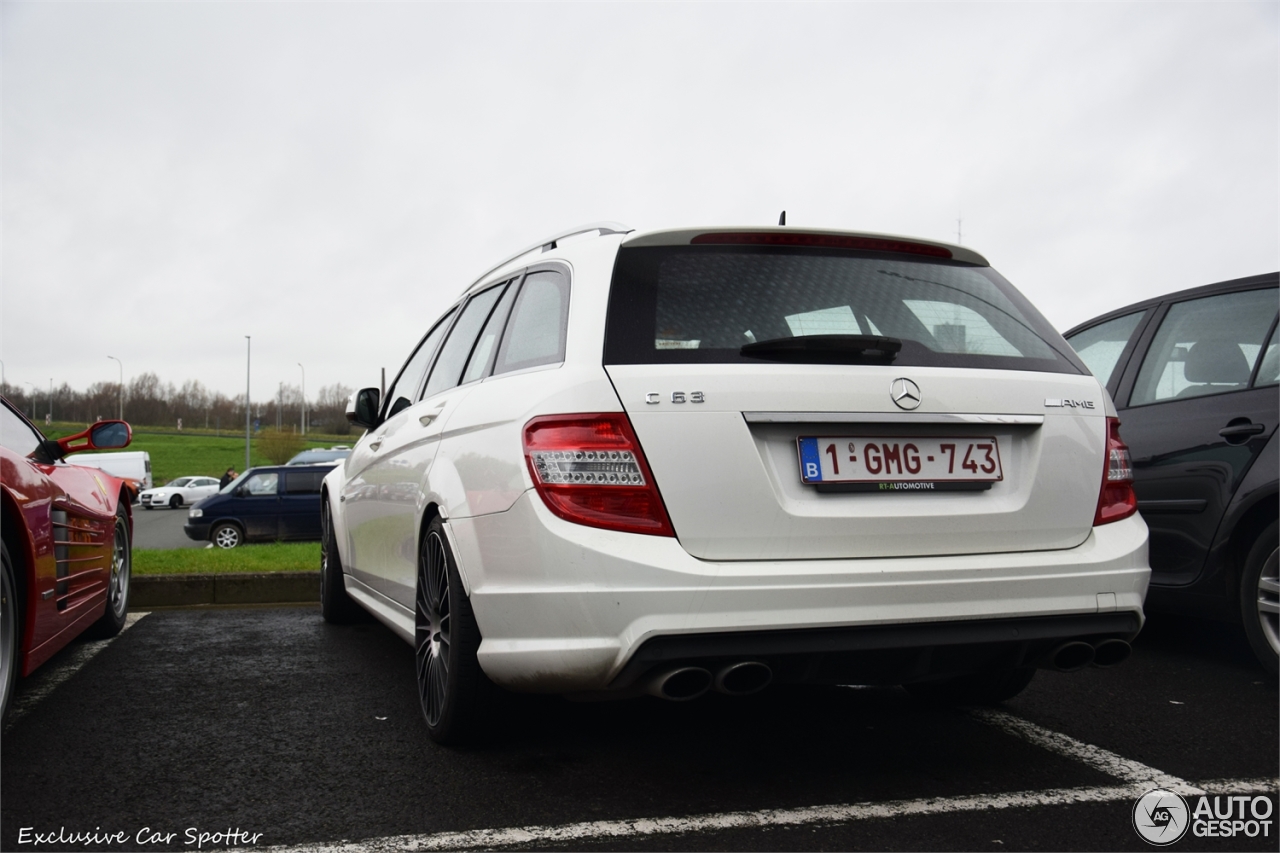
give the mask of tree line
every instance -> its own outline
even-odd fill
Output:
[[[187,380],[180,386],[163,382],[156,374],[148,372],[134,377],[122,388],[118,382],[97,382],[80,392],[66,383],[49,391],[0,383],[0,393],[36,423],[43,424],[47,419],[63,422],[88,423],[117,417],[123,403],[123,418],[132,425],[177,428],[180,420],[184,428],[207,428],[234,432],[243,430],[245,419],[245,395],[228,396],[208,389],[198,380]],[[349,435],[351,428],[345,417],[346,402],[353,389],[339,383],[321,387],[315,396],[307,401],[307,431],[340,435]],[[271,399],[250,402],[250,417],[262,428],[280,428],[287,431],[300,426],[303,401],[300,387],[284,384]]]

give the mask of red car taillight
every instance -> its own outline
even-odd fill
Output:
[[[528,421],[524,431],[525,456],[536,488],[547,507],[556,515],[568,521],[594,527],[627,532],[667,536],[675,535],[657,487],[625,412],[594,414],[544,416]]]
[[[1129,450],[1121,438],[1119,432],[1120,420],[1109,416],[1106,420],[1107,428],[1105,464],[1099,498],[1093,524],[1097,526],[1126,518],[1136,512],[1137,502],[1133,486],[1132,464]]]

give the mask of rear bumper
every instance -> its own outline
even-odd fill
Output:
[[[510,689],[544,692],[596,691],[625,688],[651,668],[672,662],[743,656],[785,658],[810,670],[782,667],[778,680],[827,680],[821,669],[813,670],[814,655],[846,659],[829,677],[839,682],[867,669],[857,684],[937,676],[942,670],[932,663],[917,675],[921,663],[871,664],[871,659],[898,650],[983,647],[956,666],[970,670],[997,653],[1016,665],[1049,640],[1110,636],[1128,639],[1140,629],[1149,574],[1146,524],[1137,516],[1094,529],[1083,545],[1065,550],[918,558],[711,562],[694,559],[672,538],[615,533],[568,523],[550,514],[533,492],[527,492],[505,513],[450,520],[450,532],[482,635],[478,659],[489,678]],[[1057,617],[1103,617],[1076,623]]]

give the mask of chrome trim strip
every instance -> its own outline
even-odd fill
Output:
[[[919,424],[952,423],[1010,425],[1043,425],[1045,415],[966,414],[950,413],[889,412],[877,413],[825,412],[771,412],[750,411],[741,413],[748,423],[894,423]]]

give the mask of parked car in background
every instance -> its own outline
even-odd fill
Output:
[[[0,588],[0,714],[7,708],[16,677],[28,675],[78,635],[108,638],[122,629],[128,610],[131,562],[132,521],[126,487],[120,479],[95,468],[68,464],[64,458],[81,450],[104,449],[128,446],[132,431],[124,421],[102,421],[75,435],[51,441],[10,403],[0,397],[0,538],[2,542],[2,584]]]
[[[1280,356],[1277,346],[1278,273],[1271,273],[1177,292],[1117,309],[1069,330],[1065,336],[1114,398],[1132,456],[1138,507],[1151,531],[1149,608],[1217,618],[1241,624],[1261,664],[1275,674],[1280,653],[1280,586],[1277,578],[1278,454],[1276,427],[1280,412]]]
[[[86,453],[78,455],[76,464],[99,468],[127,482],[131,492],[131,502],[137,502],[141,492],[153,486],[151,463],[149,451],[128,451],[126,452]]]
[[[776,683],[900,684],[931,700],[997,703],[1022,691],[1040,665],[1063,670],[1122,662],[1141,623],[1148,576],[1146,526],[1135,513],[1126,449],[1105,391],[1070,347],[1021,294],[970,248],[905,237],[785,228],[704,228],[637,232],[609,223],[555,235],[501,263],[470,286],[426,331],[384,396],[371,387],[354,394],[348,417],[368,431],[325,481],[322,612],[337,623],[366,610],[415,647],[420,704],[431,737],[450,742],[477,724],[485,678],[510,690],[615,697],[649,693],[673,700],[691,699],[711,689],[740,696]]]
[[[335,446],[328,449],[309,449],[299,453],[287,461],[286,465],[298,465],[315,464],[336,462],[347,458],[351,452],[351,448],[344,446]]]
[[[175,509],[188,505],[215,494],[219,491],[219,481],[215,478],[204,476],[188,476],[175,479],[161,487],[143,490],[139,496],[139,501],[143,508],[149,510],[160,505]]]
[[[305,467],[274,466],[253,468],[243,473],[214,496],[203,499],[190,509],[184,531],[190,539],[210,542],[221,548],[233,548],[250,541],[317,540],[321,538],[320,511],[320,491],[323,478],[332,469],[333,465],[310,465]]]

